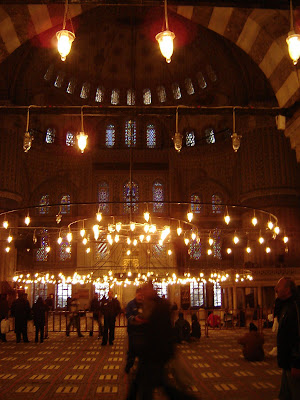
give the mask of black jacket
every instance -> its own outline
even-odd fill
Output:
[[[33,313],[34,325],[37,326],[44,326],[45,324],[45,313],[47,309],[47,307],[43,300],[37,300],[37,302],[33,305],[32,309]]]
[[[119,313],[120,313],[121,309],[119,301],[115,298],[111,299],[113,300],[106,299],[102,299],[100,308],[105,320],[114,320]]]
[[[290,370],[293,365],[292,360],[292,350],[295,346],[297,342],[298,338],[298,324],[296,306],[296,299],[292,296],[288,299],[282,301],[281,305],[281,309],[277,337],[277,359],[279,367],[286,370]],[[300,308],[299,301],[297,301],[298,309],[300,313]]]

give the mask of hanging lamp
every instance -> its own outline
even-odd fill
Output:
[[[66,25],[66,21],[68,12],[68,0],[66,0],[63,24],[63,29],[61,30],[56,33],[57,40],[57,44],[58,52],[59,52],[61,56],[61,60],[64,61],[66,60],[66,57],[69,53],[71,49],[72,44],[75,38],[75,34],[74,33],[70,31],[65,29]],[[72,22],[71,17],[70,19],[71,25],[73,30]]]
[[[169,63],[171,62],[171,58],[173,53],[173,41],[175,37],[175,35],[171,30],[170,32],[168,24],[167,5],[167,0],[164,1],[165,19],[165,30],[157,34],[155,37],[159,44],[162,55],[166,58],[166,62]]]
[[[81,151],[82,154],[86,148],[88,135],[85,134],[83,124],[83,107],[81,107],[81,130],[79,134],[77,136],[78,146]]]
[[[293,13],[292,0],[290,0],[290,31],[286,40],[288,47],[289,55],[292,60],[294,65],[296,65],[300,56],[300,34],[295,33],[293,19]]]

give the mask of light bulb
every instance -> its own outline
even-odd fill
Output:
[[[290,31],[286,40],[288,47],[289,55],[292,60],[294,65],[296,65],[300,56],[300,34],[296,34],[294,30]]]
[[[287,243],[289,239],[288,239],[287,235],[286,237],[285,235],[283,239],[284,243]]]
[[[228,214],[224,216],[225,223],[228,225],[230,221],[230,217]]]
[[[175,37],[174,33],[168,30],[165,30],[165,31],[158,33],[155,37],[159,44],[160,49],[162,54],[166,59],[166,62],[169,63],[171,62],[171,58],[173,53],[173,41]]]
[[[135,224],[136,223],[132,222],[130,224],[130,230],[133,231],[135,230]]]
[[[147,223],[149,221],[150,217],[150,215],[148,211],[147,211],[145,212],[144,213],[144,218],[146,221]]]
[[[189,243],[189,239],[187,238],[185,238],[184,241],[187,246]]]
[[[66,252],[69,253],[71,252],[71,248],[70,247],[66,247]]]
[[[128,256],[132,253],[131,252],[130,250],[127,250],[127,254]]]
[[[266,253],[270,253],[271,251],[270,247],[266,247]]]
[[[227,251],[226,249],[227,254],[231,254],[232,252],[231,248],[227,248]]]
[[[246,248],[246,252],[249,254],[251,252],[251,248],[249,246]]]
[[[208,255],[211,255],[212,254],[212,250],[210,249],[208,249],[207,252]]]
[[[168,249],[168,255],[172,255],[172,250],[170,249]]]
[[[193,232],[191,236],[192,240],[195,240],[196,238],[196,234]]]
[[[86,253],[90,253],[91,250],[89,246],[86,250]]]
[[[119,221],[116,225],[116,231],[119,232],[120,232],[122,225],[121,221],[120,223]]]
[[[139,238],[140,242],[143,242],[144,238],[144,235],[140,235]]]
[[[115,235],[115,242],[118,243],[119,241],[119,235]]]
[[[6,230],[8,228],[9,224],[7,220],[4,220],[3,222],[3,226]]]
[[[60,244],[62,243],[62,238],[59,236],[57,240],[57,243]]]
[[[30,224],[30,219],[29,215],[27,216],[26,216],[24,221],[27,226]]]
[[[87,136],[85,133],[86,132],[80,132],[79,135],[77,135],[78,146],[81,151],[81,153],[83,153],[87,145],[88,134]]]
[[[146,238],[147,242],[150,242],[151,238],[150,234],[149,236],[148,234]]]
[[[86,245],[88,241],[87,238],[83,238],[82,244],[83,243],[85,245]]]
[[[214,242],[215,241],[211,238],[210,237],[208,241],[210,246],[212,246],[212,245]]]
[[[59,52],[61,56],[61,60],[64,61],[66,60],[66,57],[69,53],[71,49],[72,44],[75,38],[75,34],[65,29],[62,30],[58,31],[56,34],[57,40],[57,44],[58,52]]]
[[[96,218],[99,223],[102,219],[102,213],[98,212],[96,214]]]
[[[128,236],[127,240],[127,244],[130,245],[131,244],[131,240]]]
[[[67,237],[68,242],[70,243],[72,240],[72,233],[70,232],[68,232]]]
[[[149,229],[150,234],[151,233],[155,233],[156,231],[156,225],[154,224],[152,224]]]
[[[178,236],[180,236],[182,232],[182,228],[180,226],[179,228],[178,226],[177,231]]]
[[[235,235],[233,239],[233,241],[236,245],[239,241],[239,238]]]
[[[86,232],[84,228],[80,230],[80,234],[82,238],[83,237],[85,236],[85,232]]]
[[[271,231],[272,230],[274,225],[271,220],[268,222],[268,227]]]
[[[10,234],[7,239],[8,243],[11,243],[13,239],[13,238]],[[286,242],[285,241],[285,243],[286,243]]]
[[[187,213],[187,218],[189,222],[191,222],[193,218],[193,214],[191,211]]]
[[[274,232],[278,235],[280,233],[280,229],[277,225],[274,229]]]
[[[10,252],[10,247],[8,245],[5,249],[5,250],[7,253]]]
[[[256,217],[255,216],[252,218],[252,222],[253,226],[256,226],[258,221]]]
[[[133,245],[136,246],[137,244],[137,239],[134,239],[133,241]]]
[[[150,227],[149,224],[144,224],[144,229],[145,233],[148,233]]]
[[[45,249],[47,253],[49,253],[51,249],[51,247],[49,246],[47,246],[46,249]]]

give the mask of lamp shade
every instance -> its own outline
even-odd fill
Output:
[[[86,133],[82,131],[82,132],[78,133],[80,134],[78,136],[77,134],[78,146],[81,151],[81,153],[83,153],[85,149],[86,148],[88,135],[84,134]]]
[[[295,65],[297,64],[298,60],[300,57],[300,34],[296,34],[294,30],[290,31],[286,40],[286,41],[288,45],[288,49],[290,57]]]
[[[166,62],[169,63],[171,62],[171,57],[173,53],[173,41],[175,37],[175,35],[172,31],[168,30],[158,33],[155,37],[159,44],[162,55],[166,58]]]
[[[174,146],[176,151],[179,152],[182,148],[182,139],[183,139],[182,135],[178,132],[176,132],[173,138]]]
[[[75,38],[75,34],[67,30],[64,29],[57,32],[56,35],[58,42],[57,46],[58,48],[58,52],[59,52],[61,56],[61,60],[64,61],[66,60],[66,57],[69,53],[71,49],[72,44]]]

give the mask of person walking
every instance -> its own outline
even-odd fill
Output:
[[[78,294],[75,294],[71,300],[69,302],[69,306],[68,304],[70,318],[66,328],[66,336],[69,336],[71,326],[73,326],[77,331],[78,337],[83,337],[80,330],[80,318],[79,309],[80,305],[78,299],[79,298]]]
[[[103,337],[101,345],[104,346],[108,343],[106,342],[109,341],[109,345],[113,345],[114,337],[115,326],[116,316],[120,313],[121,309],[119,301],[113,297],[113,292],[109,290],[108,295],[108,299],[102,299],[101,304],[101,311],[104,317],[104,324]]]
[[[35,341],[37,344],[39,335],[40,332],[40,343],[43,343],[44,339],[44,330],[46,318],[45,317],[47,309],[47,307],[42,298],[42,297],[39,296],[37,300],[34,304],[32,308],[34,324],[35,326]]]
[[[25,343],[29,342],[27,332],[27,322],[31,317],[31,310],[26,294],[21,292],[16,300],[12,303],[11,310],[11,314],[15,319],[15,325],[16,341],[18,344],[21,340],[21,336],[22,334],[23,342]]]
[[[278,282],[275,288],[276,296],[281,300],[279,322],[277,336],[277,357],[278,365],[282,370],[281,385],[279,395],[279,400],[298,400],[300,391],[300,378],[292,375],[292,368],[298,368],[300,372],[300,364],[296,365],[293,362],[293,356],[292,358],[293,349],[298,345],[299,347],[299,325],[298,316],[300,312],[299,295],[297,287],[294,281],[288,277],[282,277]]]
[[[2,320],[6,320],[8,319],[9,307],[7,299],[7,294],[1,294],[0,303],[0,325]],[[0,332],[0,338],[2,342],[7,342],[6,337],[6,333],[1,333],[1,330]]]

